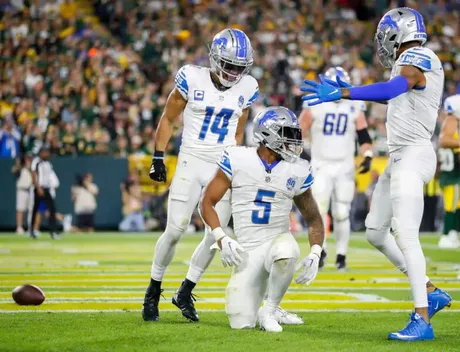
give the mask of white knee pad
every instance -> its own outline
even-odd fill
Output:
[[[162,236],[166,236],[170,242],[170,243],[175,244],[177,244],[180,240],[188,225],[184,227],[179,227],[175,225],[177,224],[172,223],[168,223],[166,227],[165,231]]]
[[[335,202],[332,209],[332,213],[334,220],[339,221],[344,221],[349,219],[350,213],[351,204],[350,203],[340,202]]]
[[[238,314],[229,314],[228,317],[231,329],[247,329],[254,328],[256,324],[257,316]]]
[[[291,233],[286,233],[279,236],[273,240],[271,247],[267,256],[266,257],[264,265],[267,272],[270,272],[272,266],[274,262],[282,259],[286,259],[293,258],[296,262],[300,255],[300,250],[297,242],[294,237]]]

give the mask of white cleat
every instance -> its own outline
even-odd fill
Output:
[[[283,330],[282,326],[279,324],[275,316],[274,312],[268,312],[268,310],[263,307],[259,308],[258,321],[261,330],[264,330],[268,332],[282,332]]]
[[[18,227],[16,230],[16,234],[20,236],[24,235],[25,233],[24,229],[22,227]]]
[[[457,232],[455,230],[451,230],[447,235],[441,235],[440,239],[438,243],[438,247],[444,249],[455,249],[460,247],[460,241],[459,241]]]
[[[297,315],[293,313],[290,313],[286,311],[279,306],[274,313],[274,315],[277,320],[279,324],[290,325],[300,325],[304,324],[304,322],[302,318]]]

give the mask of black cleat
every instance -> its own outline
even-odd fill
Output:
[[[174,295],[172,299],[172,303],[181,310],[183,316],[187,319],[191,321],[195,322],[199,321],[199,317],[194,306],[194,302],[196,300],[193,294],[189,293],[182,292],[179,289]]]
[[[319,262],[319,267],[320,269],[324,267],[325,263],[325,259],[327,258],[327,252],[323,249],[321,253],[320,259]]]
[[[142,316],[144,321],[159,321],[159,311],[158,306],[160,297],[163,291],[161,288],[161,283],[156,282],[152,279],[151,282],[147,289],[145,294],[142,312]]]
[[[344,255],[337,255],[336,260],[336,266],[337,270],[345,270],[347,269],[346,262],[346,256]]]

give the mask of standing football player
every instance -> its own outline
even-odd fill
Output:
[[[450,304],[451,296],[433,286],[426,276],[426,263],[419,238],[419,229],[423,212],[423,186],[433,178],[436,168],[436,155],[431,140],[435,127],[443,91],[444,79],[443,67],[439,59],[433,51],[422,46],[427,39],[422,16],[415,10],[408,8],[397,8],[386,13],[379,23],[375,37],[378,47],[377,55],[383,67],[392,69],[391,80],[359,87],[339,88],[324,81],[319,84],[313,81],[304,81],[308,85],[300,89],[313,94],[303,97],[304,100],[311,100],[310,105],[343,99],[388,102],[386,126],[390,157],[386,168],[380,177],[373,194],[371,208],[366,220],[366,234],[369,242],[382,252],[404,273],[408,275],[414,299],[415,310],[407,327],[397,332],[388,334],[389,339],[406,341],[435,339],[430,319],[437,312]]]
[[[313,195],[318,205],[325,224],[332,197],[332,207],[333,227],[336,238],[336,267],[340,270],[346,269],[346,257],[351,230],[350,221],[350,211],[355,191],[355,167],[354,163],[355,147],[355,138],[357,134],[362,153],[365,158],[359,168],[359,173],[367,173],[370,169],[373,155],[372,150],[372,141],[367,129],[367,124],[364,112],[366,108],[364,102],[341,100],[310,107],[304,101],[304,108],[299,118],[303,134],[309,132],[311,140],[311,160],[315,173],[316,180],[312,188]],[[331,67],[325,73],[325,78],[329,83],[339,87],[338,81],[351,87],[349,74],[342,67]],[[321,256],[319,267],[322,268],[327,255],[325,242]]]
[[[458,248],[460,244],[458,237],[458,231],[460,223],[460,200],[459,196],[460,174],[460,142],[459,138],[460,100],[460,93],[447,98],[444,103],[444,112],[446,116],[442,126],[439,141],[440,148],[438,152],[440,164],[440,172],[439,179],[443,194],[445,210],[443,232],[438,244],[439,248]]]
[[[311,253],[301,263],[303,270],[295,282],[309,285],[316,277],[324,236],[322,219],[310,188],[313,183],[313,178],[308,161],[299,158],[302,148],[301,130],[296,116],[288,109],[281,107],[271,107],[258,114],[254,121],[254,139],[259,143],[258,147],[244,147],[238,146],[226,148],[218,164],[219,168],[216,174],[206,189],[201,205],[201,212],[204,220],[211,229],[216,243],[213,247],[219,249],[223,265],[235,266],[226,291],[226,310],[231,328],[236,329],[254,328],[258,320],[261,329],[271,332],[279,332],[283,330],[277,317],[277,309],[292,280],[300,252],[297,242],[290,232],[289,217],[293,200],[308,224]],[[233,194],[231,199],[235,233],[237,241],[232,240],[224,233],[217,211],[217,205],[231,188]],[[260,307],[268,286],[268,292],[264,307]]]

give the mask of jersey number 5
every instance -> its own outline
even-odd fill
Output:
[[[220,112],[216,114],[213,122],[211,128],[211,132],[219,136],[217,142],[222,144],[228,132],[228,127],[229,121],[233,114],[234,110],[228,109],[223,108]],[[199,136],[199,140],[204,140],[206,137],[212,117],[213,117],[215,108],[213,107],[207,106],[205,116],[201,130]]]
[[[259,189],[256,196],[254,204],[259,207],[263,208],[259,210],[252,210],[252,223],[257,224],[267,224],[269,223],[271,208],[271,203],[263,200],[263,198],[275,198],[275,192],[271,191],[263,190]]]
[[[348,115],[343,113],[337,114],[331,113],[327,113],[325,116],[325,120],[323,130],[324,135],[330,135],[334,134],[339,135],[344,135],[347,129],[348,119]]]

